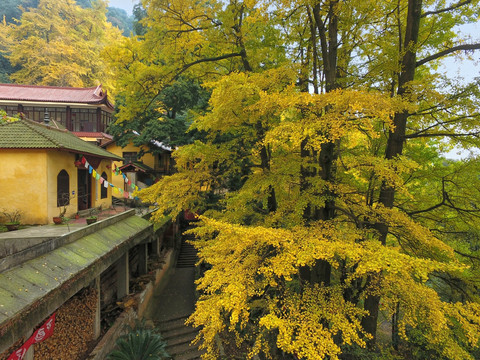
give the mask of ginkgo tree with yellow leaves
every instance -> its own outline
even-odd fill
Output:
[[[456,84],[435,71],[440,58],[462,50],[479,49],[479,44],[466,44],[451,30],[454,25],[475,20],[479,2],[365,1],[237,1],[221,2],[144,0],[146,34],[107,50],[127,100],[118,117],[125,122],[155,104],[162,89],[181,75],[196,77],[211,91],[209,110],[195,115],[192,127],[203,137],[175,151],[177,173],[138,193],[143,200],[158,203],[159,209],[153,219],[187,208],[203,213],[200,225],[194,230],[200,261],[207,269],[197,285],[201,295],[190,321],[199,327],[206,360],[219,357],[219,342],[242,353],[243,358],[328,359],[392,356],[407,358],[472,359],[477,357],[480,333],[480,306],[478,294],[478,231],[479,169],[475,159],[460,162],[446,161],[441,154],[445,147],[478,145],[478,86]]]
[[[12,65],[18,69],[11,76],[11,80],[17,83],[41,85],[80,87],[94,86],[102,83],[108,89],[112,89],[112,75],[101,56],[102,49],[107,45],[120,40],[122,36],[119,30],[107,22],[106,13],[107,2],[100,0],[92,1],[92,7],[84,9],[77,5],[74,0],[57,1],[53,0],[39,0],[38,7],[25,9],[19,19],[14,23],[3,23],[0,27],[0,48]]]

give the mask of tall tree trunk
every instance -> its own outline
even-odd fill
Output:
[[[315,26],[310,27],[312,30],[316,28],[320,41],[325,79],[325,88],[327,92],[338,88],[337,81],[337,77],[338,19],[336,9],[339,0],[334,0],[330,2],[328,14],[326,18],[328,21],[328,36],[324,21],[321,19],[321,12],[320,3],[315,4],[312,10]],[[322,144],[319,153],[305,148],[308,139],[301,143],[301,156],[304,157],[316,158],[318,164],[320,169],[318,173],[314,170],[301,169],[301,183],[309,183],[304,179],[308,176],[319,176],[326,181],[333,181],[335,177],[335,169],[334,164],[337,157],[337,144],[333,142],[329,142]],[[331,264],[325,261],[317,261],[315,265],[311,268],[302,268],[300,272],[302,279],[307,280],[311,283],[322,283],[326,286],[330,285],[331,273]],[[334,206],[335,205],[334,194],[327,189],[325,189],[327,199],[323,207],[319,208],[312,208],[308,205],[304,212],[304,217],[306,221],[325,220],[329,220],[333,219],[335,215]]]
[[[416,66],[416,50],[418,39],[422,6],[422,0],[408,0],[407,21],[405,31],[404,43],[405,47],[405,54],[402,59],[397,95],[402,96],[407,92],[406,84],[414,79]],[[389,132],[385,156],[386,159],[393,159],[402,154],[404,145],[407,121],[410,114],[406,111],[394,114],[394,121],[395,128]],[[371,348],[375,347],[379,304],[380,300],[380,296],[369,296],[365,299],[364,308],[369,311],[369,315],[362,319],[362,327],[373,337],[367,345]],[[379,197],[379,202],[388,208],[392,208],[394,204],[395,189],[384,181],[382,184]],[[385,245],[388,232],[388,227],[385,223],[380,223],[375,226],[380,236],[381,243]],[[375,277],[371,277],[367,280],[373,284],[380,280]]]

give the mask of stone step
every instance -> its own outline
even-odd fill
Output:
[[[182,269],[185,268],[191,268],[195,267],[195,262],[188,262],[182,263],[184,262],[179,262],[178,264],[177,262],[176,268]]]
[[[177,261],[176,267],[178,268],[182,268],[195,267],[195,265],[198,259],[197,258],[197,251],[193,245],[185,243],[182,243]]]
[[[198,349],[196,345],[191,345],[191,340],[193,340],[193,338],[188,341],[181,343],[173,345],[169,345],[167,342],[166,351],[167,351],[169,355],[174,357],[177,355],[184,354]]]
[[[191,260],[191,259],[195,260],[197,258],[196,254],[180,254],[179,259],[187,259]]]
[[[198,332],[197,331],[193,331],[182,335],[171,338],[167,341],[167,347],[169,347],[184,344],[190,344],[195,338]]]
[[[185,321],[187,320],[188,316],[183,316],[181,317],[172,319],[164,321],[156,321],[155,324],[156,328],[161,332],[166,331],[164,330],[179,328],[186,326]]]
[[[198,360],[202,358],[200,357],[204,352],[204,350],[193,349],[193,350],[186,352],[182,354],[179,354],[173,357],[174,360]]]
[[[172,329],[167,329],[162,332],[161,331],[162,336],[167,342],[176,337],[191,335],[195,336],[197,332],[195,329],[190,327],[185,326],[183,327]]]

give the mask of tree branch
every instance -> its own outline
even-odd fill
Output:
[[[471,0],[465,0],[467,1],[460,2],[451,6],[447,8],[434,11],[428,11],[421,15],[422,18],[425,17],[429,15],[434,15],[453,10],[467,4],[471,3]]]
[[[466,44],[455,46],[451,48],[441,51],[435,54],[429,56],[421,60],[417,61],[415,66],[418,67],[430,61],[440,58],[444,56],[452,53],[456,51],[465,50],[475,50],[480,49],[480,43],[475,43],[477,44]]]
[[[227,59],[229,58],[242,56],[242,55],[241,51],[240,53],[232,53],[210,58],[205,58],[194,61],[185,65],[174,75],[173,79],[175,79],[179,76],[189,68],[197,64],[207,62],[212,62]]]
[[[454,252],[462,256],[479,261],[480,261],[480,257],[479,257],[472,255],[461,252],[457,250],[454,250]]]
[[[405,135],[405,138],[408,139],[424,137],[450,137],[454,138],[459,137],[476,136],[480,135],[480,131],[472,133],[465,133],[461,134],[457,133],[420,133]]]

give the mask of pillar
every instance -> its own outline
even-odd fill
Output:
[[[139,263],[138,267],[139,275],[143,275],[147,273],[148,271],[148,267],[147,263],[148,257],[148,243],[142,243],[138,245],[138,249],[139,259],[138,258]]]
[[[23,360],[34,360],[34,344],[33,344],[29,347],[28,351],[25,354],[23,358]],[[32,335],[33,333],[33,329],[27,331],[25,337],[25,339],[29,339]]]
[[[93,327],[93,336],[94,340],[96,340],[100,337],[101,333],[101,280],[100,275],[94,279],[93,286],[95,289],[97,294],[96,309],[94,322]]]
[[[119,260],[118,259],[116,265],[117,279],[117,299],[121,299],[129,293],[129,253],[130,252],[126,251]]]
[[[151,244],[152,248],[152,254],[155,255],[159,256],[160,254],[161,245],[162,237],[164,235],[160,235],[154,234],[153,237]]]

